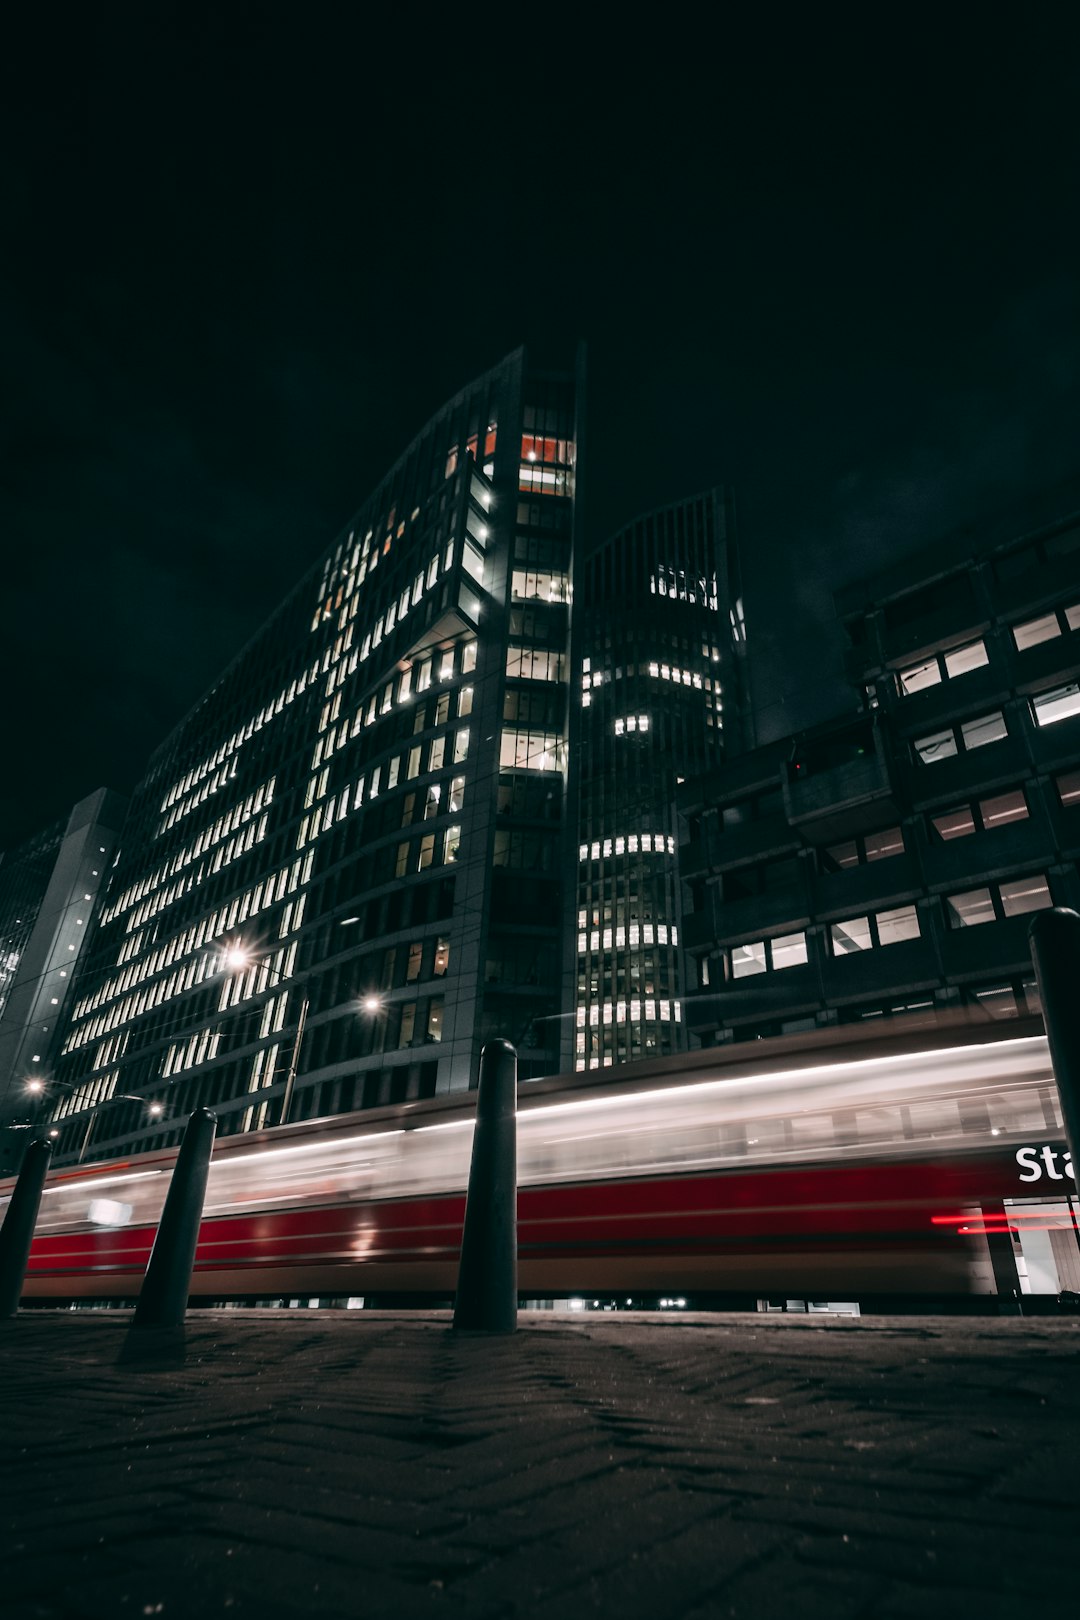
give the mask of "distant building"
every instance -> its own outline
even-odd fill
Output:
[[[684,785],[679,794],[687,835],[680,862],[688,908],[683,937],[697,983],[687,1002],[687,1025],[702,1045],[907,1013],[933,1018],[942,1009],[963,1009],[969,1018],[1009,1018],[1038,1009],[1026,933],[1033,911],[1055,904],[1080,907],[1080,497],[1074,491],[1024,524],[1006,520],[949,537],[882,574],[840,591],[836,605],[850,642],[851,714],[762,748]]]
[[[558,1069],[564,920],[569,622],[581,376],[535,370],[521,350],[466,388],[432,418],[318,562],[160,749],[134,796],[119,857],[49,1090],[60,1155],[85,1152],[93,1109],[93,1156],[172,1142],[194,1106],[213,1104],[223,1134],[468,1087],[482,1044],[494,1035],[521,1042],[524,1076]]]
[[[571,708],[572,816],[578,831],[576,890],[567,894],[574,907],[567,956],[573,1044],[563,1064],[581,1070],[684,1049],[676,801],[677,782],[712,768],[743,743],[746,724],[744,693],[745,624],[731,491],[717,489],[640,517],[591,552],[575,573],[573,668],[580,695]]]
[[[38,1116],[43,1087],[50,1073],[58,1032],[112,863],[126,801],[103,788],[78,804],[67,817],[0,859],[0,1127],[30,1123]],[[0,1174],[11,1173],[22,1153],[23,1137],[0,1128]]]

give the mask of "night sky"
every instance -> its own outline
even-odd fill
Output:
[[[15,844],[100,784],[130,790],[147,757],[346,520],[426,418],[463,384],[524,341],[559,362],[583,336],[591,358],[587,522],[595,539],[645,509],[723,480],[735,486],[764,736],[823,717],[844,701],[830,591],[947,531],[1080,473],[1080,260],[1077,255],[1077,31],[1062,8],[993,36],[987,10],[756,8],[756,24],[723,7],[687,30],[688,11],[610,12],[605,29],[567,8],[452,13],[407,6],[373,24],[369,7],[87,5],[45,8],[6,41],[0,271],[0,529],[4,547],[0,615],[4,684],[0,848]]]

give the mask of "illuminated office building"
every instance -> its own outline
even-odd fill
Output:
[[[1008,1020],[1040,1012],[1027,934],[1033,912],[1055,905],[1080,907],[1080,484],[936,541],[888,570],[839,590],[835,605],[848,639],[847,672],[854,688],[851,709],[834,720],[772,743],[679,789],[687,840],[680,853],[687,908],[683,936],[697,982],[688,1025],[700,1045],[892,1018]]]
[[[463,1088],[474,1079],[480,1046],[493,1035],[521,1041],[524,1076],[559,1067],[570,589],[579,383],[574,373],[537,373],[521,350],[461,392],[428,423],[326,553],[154,756],[134,799],[51,1085],[51,1108],[62,1155],[85,1146],[89,1112],[97,1109],[92,1157],[173,1141],[194,1106],[213,1105],[223,1134]]]
[[[676,787],[681,780],[719,767],[726,754],[743,743],[746,724],[743,669],[746,642],[731,492],[716,490],[642,516],[591,552],[576,572],[573,648],[574,676],[581,694],[571,721],[573,818],[578,834],[574,911],[567,954],[574,1045],[564,1064],[580,1070],[686,1049],[680,941],[681,901],[677,859]]]
[[[114,856],[126,801],[103,788],[75,806],[70,815],[0,858],[0,1126],[29,1125],[38,1118],[59,1032]],[[9,1129],[0,1129],[0,1175],[16,1170],[24,1145],[23,1135]]]

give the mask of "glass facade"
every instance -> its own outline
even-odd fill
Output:
[[[574,633],[573,788],[577,832],[576,902],[567,957],[574,965],[567,1001],[574,1007],[572,1052],[566,1052],[566,1066],[580,1070],[685,1049],[675,800],[678,781],[714,767],[742,739],[745,632],[731,494],[718,490],[641,517],[596,549],[577,572]]]
[[[557,1069],[567,724],[566,694],[578,385],[574,373],[537,374],[521,350],[459,394],[425,427],[334,544],[156,754],[136,793],[50,1089],[60,1155],[84,1152],[90,1111],[95,1110],[92,1157],[173,1142],[193,1107],[213,1105],[224,1135],[319,1115],[465,1088],[474,1081],[480,1046],[494,1035],[524,1043],[523,1074]]]

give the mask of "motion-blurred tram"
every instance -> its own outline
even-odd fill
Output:
[[[542,1299],[605,1291],[645,1301],[672,1293],[703,1302],[733,1295],[786,1295],[855,1300],[880,1297],[1049,1293],[1080,1286],[1075,1189],[1045,1037],[1035,1024],[904,1030],[874,1041],[856,1031],[777,1039],[523,1084],[519,1101],[519,1281],[522,1295]],[[473,1126],[474,1095],[465,1093],[222,1139],[215,1149],[196,1260],[193,1296],[212,1301],[306,1297],[448,1298],[455,1285]],[[27,1277],[29,1298],[122,1300],[137,1295],[177,1150],[56,1170],[47,1181]],[[14,1184],[0,1184],[0,1207]]]

